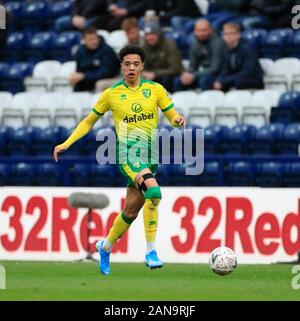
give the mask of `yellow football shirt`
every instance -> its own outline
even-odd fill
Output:
[[[151,130],[157,129],[159,121],[159,107],[163,113],[164,112],[168,111],[174,107],[173,101],[168,93],[162,85],[152,81],[141,79],[140,85],[136,88],[128,87],[124,79],[110,88],[106,89],[101,96],[93,109],[96,114],[100,116],[104,115],[107,111],[111,110],[114,120],[116,128],[117,136],[119,140],[126,136],[127,140],[130,132],[133,130],[145,135],[151,139]]]

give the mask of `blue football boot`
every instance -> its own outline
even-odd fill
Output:
[[[97,250],[100,256],[99,268],[101,273],[105,275],[111,274],[110,273],[110,252],[108,252],[104,251],[102,247],[103,247],[104,240],[96,242],[96,246]]]
[[[157,253],[155,250],[152,250],[150,253],[145,256],[146,264],[146,266],[150,268],[151,269],[161,268],[163,266],[163,262],[158,258]]]

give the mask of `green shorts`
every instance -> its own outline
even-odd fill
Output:
[[[145,161],[141,162],[139,157],[130,161],[127,159],[125,163],[120,163],[119,160],[118,147],[117,149],[117,162],[119,169],[123,175],[127,178],[127,186],[130,187],[135,187],[135,179],[138,173],[145,169],[150,169],[150,170],[154,176],[156,175],[158,168],[158,164],[151,164],[150,159]]]

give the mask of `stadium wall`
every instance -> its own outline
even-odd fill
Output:
[[[161,258],[166,262],[189,263],[208,263],[208,253],[220,245],[230,246],[237,253],[239,263],[274,263],[280,261],[294,261],[300,249],[300,189],[224,188],[177,188],[167,187],[162,189],[163,197],[160,207],[160,218],[157,245]],[[124,204],[126,189],[120,188],[29,188],[2,187],[0,191],[0,260],[39,260],[68,261],[81,259],[86,256],[87,242],[87,210],[70,208],[67,199],[72,192],[106,193],[110,200],[110,205],[103,210],[93,210],[90,243],[94,243],[106,235],[115,217]],[[142,212],[129,231],[114,248],[112,262],[143,262],[145,247]],[[97,259],[97,252],[93,255]]]

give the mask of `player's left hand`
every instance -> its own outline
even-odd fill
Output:
[[[175,119],[175,122],[179,127],[187,125],[186,124],[186,120],[184,116],[181,115]]]

